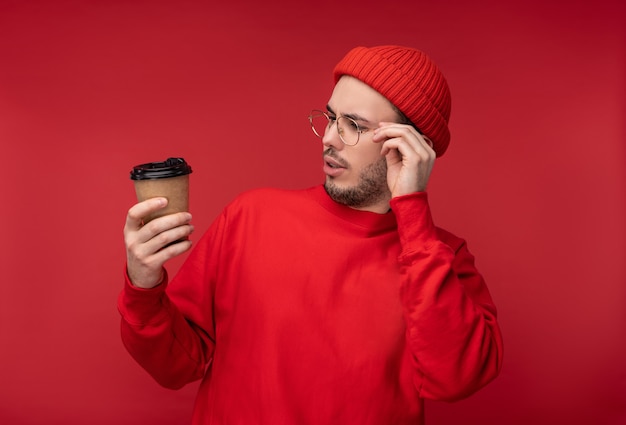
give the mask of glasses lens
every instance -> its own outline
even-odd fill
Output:
[[[347,145],[356,145],[359,139],[360,129],[356,121],[347,117],[342,116],[337,118],[337,131],[342,141]],[[317,110],[313,110],[309,116],[309,120],[311,125],[312,130],[316,136],[323,138],[326,132],[334,123],[334,118],[332,121],[324,112]]]
[[[357,145],[359,138],[359,127],[357,123],[353,119],[343,116],[338,118],[337,122],[338,130],[340,136],[343,142],[347,145]]]
[[[324,135],[329,125],[329,121],[327,117],[320,111],[313,111],[309,117],[310,124],[313,131],[318,137],[322,138]]]

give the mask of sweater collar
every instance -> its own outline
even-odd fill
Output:
[[[353,226],[357,228],[361,228],[370,234],[391,230],[396,228],[396,219],[394,214],[391,210],[388,213],[382,214],[366,211],[357,210],[347,206],[338,203],[331,199],[324,188],[323,183],[310,189],[311,194],[320,205],[330,213]]]

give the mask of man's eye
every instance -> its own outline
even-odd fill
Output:
[[[360,133],[364,131],[364,128],[362,127],[357,123],[353,120],[349,119],[346,119],[346,122],[349,127],[350,131],[356,132]]]

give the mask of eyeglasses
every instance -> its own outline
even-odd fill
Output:
[[[327,130],[331,128],[335,122],[337,125],[337,131],[342,142],[347,145],[352,146],[356,145],[358,142],[361,134],[371,130],[367,128],[361,128],[357,122],[353,119],[345,116],[336,117],[320,110],[313,110],[308,118],[313,132],[317,137],[322,138]]]

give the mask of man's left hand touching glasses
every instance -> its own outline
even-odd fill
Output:
[[[387,164],[387,180],[392,198],[412,193],[425,191],[434,163],[436,155],[432,147],[432,142],[425,136],[421,134],[413,127],[409,125],[386,122],[381,122],[378,128],[374,130],[373,142],[382,143],[381,155],[385,156]]]

